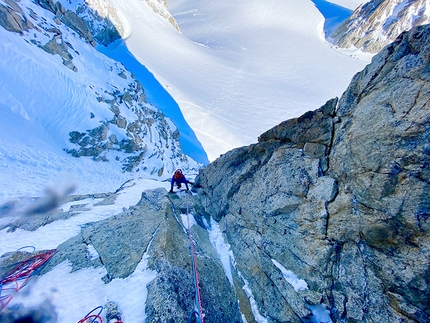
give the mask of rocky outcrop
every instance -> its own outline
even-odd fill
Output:
[[[19,33],[25,30],[25,32],[34,27],[31,21],[28,20],[21,9],[14,0],[6,0],[5,3],[7,5],[0,4],[0,25],[7,30],[13,32],[17,32]]]
[[[406,1],[398,0],[372,0],[359,6],[348,19],[343,22],[330,36],[331,41],[336,45],[343,48],[347,48],[354,47],[370,53],[377,53],[385,46],[394,41],[403,31],[408,30],[414,27],[430,23],[430,9],[428,1],[424,0],[410,0]]]
[[[109,162],[112,158],[112,152],[121,164],[123,172],[139,171],[139,166],[153,174],[163,175],[164,166],[158,162],[159,167],[148,168],[145,164],[145,158],[161,161],[167,150],[173,160],[189,160],[183,154],[177,142],[179,135],[178,130],[171,125],[165,117],[163,113],[146,103],[145,91],[138,80],[131,79],[128,88],[123,91],[116,90],[98,97],[98,101],[107,104],[113,115],[112,120],[100,121],[101,125],[95,128],[84,131],[69,131],[70,148],[66,148],[65,151],[75,157],[90,157],[97,161]],[[126,135],[117,138],[118,129]],[[130,116],[130,113],[134,115],[135,119],[126,118],[124,115]],[[172,166],[169,172],[174,170]]]
[[[92,34],[85,20],[81,18],[74,12],[70,10],[66,10],[60,19],[67,26],[78,33],[79,36],[83,38],[90,44],[93,46],[97,45],[94,43],[93,39]]]
[[[361,254],[365,267],[361,271],[354,270],[336,276],[336,280],[346,282],[352,274],[372,278],[367,280],[375,288],[363,290],[352,297],[349,288],[336,291],[348,297],[347,305],[364,303],[375,314],[382,301],[389,305],[387,315],[394,316],[398,320],[403,316],[412,321],[423,322],[429,321],[430,313],[428,305],[430,301],[429,285],[428,246],[430,242],[429,219],[430,211],[429,170],[430,156],[428,150],[430,135],[430,69],[430,27],[415,28],[409,34],[404,34],[394,43],[385,48],[364,71],[356,76],[340,102],[337,114],[340,120],[335,129],[334,143],[330,159],[329,174],[338,180],[340,194],[328,207],[330,218],[327,234],[336,241],[340,242],[344,251]],[[362,317],[360,313],[354,313],[356,318]]]
[[[60,245],[56,254],[43,270],[42,275],[66,260],[70,262],[74,271],[84,268],[105,266],[107,273],[102,279],[107,285],[115,278],[124,278],[131,275],[142,260],[148,259],[148,270],[154,271],[154,279],[148,284],[148,297],[146,305],[147,322],[186,322],[194,307],[195,290],[193,280],[188,233],[188,227],[184,226],[182,216],[186,215],[186,198],[180,198],[175,194],[168,194],[164,188],[143,192],[142,197],[138,204],[121,213],[102,221],[86,225],[79,234]],[[227,322],[238,323],[242,322],[238,305],[234,291],[224,272],[220,261],[209,240],[206,227],[194,225],[192,229],[197,265],[199,269],[202,304],[205,310],[205,322]],[[97,251],[97,257],[90,257],[87,246],[91,246]],[[196,218],[198,223],[203,223],[198,213],[191,211],[188,216]],[[189,209],[194,210],[195,198],[189,195]]]
[[[430,236],[429,218],[430,192],[429,153],[430,125],[430,46],[430,26],[422,26],[402,35],[373,59],[372,63],[355,77],[333,111],[336,100],[330,101],[320,109],[283,123],[260,136],[259,143],[228,152],[201,171],[196,182],[204,210],[219,221],[234,256],[234,269],[247,281],[259,310],[269,322],[298,322],[310,320],[309,308],[322,303],[329,308],[332,322],[430,322],[428,265]],[[301,289],[287,276],[292,274],[307,283]],[[321,149],[308,151],[307,147],[321,144]]]
[[[85,1],[77,2],[76,10],[76,14],[86,22],[94,40],[99,44],[106,46],[123,37],[127,37],[124,33],[124,27],[123,23],[119,17],[117,10],[111,2],[107,0],[91,0]]]
[[[73,57],[70,50],[79,55],[68,42],[64,41],[62,33],[54,24],[47,23],[45,18],[39,17],[31,8],[22,8],[16,0],[6,0],[7,7],[0,4],[0,25],[8,31],[14,32],[22,34],[34,29],[33,38],[29,41],[52,55],[59,55],[62,59],[63,65],[77,73],[77,68],[73,63]],[[61,17],[66,25],[75,30],[84,30],[86,25],[85,21],[78,17],[73,13],[65,10],[61,3],[50,0],[38,1],[36,3],[43,8],[50,11],[56,15],[57,25],[62,23],[58,18]],[[81,31],[80,36],[84,37],[90,44],[95,45],[92,39],[91,33],[88,31],[85,33]],[[41,42],[47,36],[51,39],[47,42]]]
[[[172,26],[179,31],[180,31],[179,27],[176,21],[173,16],[172,16],[168,10],[168,5],[166,1],[167,0],[145,0],[149,7],[151,7],[153,11],[165,19],[169,21]]]
[[[36,13],[29,8],[22,8],[18,1],[14,0],[6,0],[4,5],[0,3],[0,26],[11,32],[22,33],[34,30],[34,38],[31,42],[51,54],[60,56],[63,60],[63,64],[70,69],[77,72],[77,68],[73,63],[73,57],[71,51],[78,55],[70,44],[63,39],[62,32],[56,26],[63,24],[75,32],[88,43],[95,47],[96,42],[106,46],[120,38],[124,28],[118,17],[116,10],[110,3],[103,3],[102,7],[106,10],[97,11],[100,7],[93,4],[95,8],[92,8],[84,2],[77,6],[76,11],[68,10],[58,1],[48,0],[38,0],[34,2],[44,9],[49,11],[55,15],[54,20],[56,24],[51,24],[47,23],[45,18],[38,17]],[[44,39],[46,35],[52,38],[46,43],[42,43],[40,39]],[[37,33],[44,33],[44,36],[40,35],[38,37]],[[104,17],[100,16],[107,12]]]

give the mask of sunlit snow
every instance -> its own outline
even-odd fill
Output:
[[[337,51],[328,45],[324,38],[325,20],[314,1],[278,0],[255,1],[249,2],[220,0],[215,2],[174,0],[168,1],[170,11],[178,23],[182,33],[178,32],[167,20],[162,21],[144,2],[137,0],[110,0],[119,7],[129,29],[125,42],[130,53],[150,70],[178,103],[186,120],[195,132],[211,161],[232,148],[256,142],[259,135],[280,122],[318,108],[331,98],[342,94],[354,74],[363,68],[369,61]],[[351,7],[355,7],[358,1],[349,1]],[[338,10],[342,7],[332,5],[330,10]]]

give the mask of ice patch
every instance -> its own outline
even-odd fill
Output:
[[[179,215],[181,216],[182,223],[184,227],[189,229],[193,227],[191,226],[197,225],[197,223],[192,215],[183,214]]]
[[[219,224],[215,220],[211,218],[211,223],[210,227],[207,226],[210,241],[213,246],[217,252],[218,256],[221,261],[226,275],[231,285],[233,285],[233,280],[230,263],[233,258],[233,255],[229,244],[225,242],[220,229]]]
[[[98,259],[100,256],[96,249],[95,249],[93,245],[92,246],[91,244],[87,246],[87,252],[91,260]]]
[[[240,273],[238,273],[239,275],[245,283],[245,284],[242,288],[245,292],[250,302],[251,308],[255,319],[257,323],[268,323],[268,320],[259,313],[258,307],[254,297],[252,291],[249,287],[248,283]]]
[[[299,279],[292,271],[288,270],[281,265],[280,263],[273,259],[271,259],[274,265],[281,271],[283,276],[286,280],[286,281],[292,285],[295,290],[296,291],[305,290],[309,289],[307,284],[303,279]]]

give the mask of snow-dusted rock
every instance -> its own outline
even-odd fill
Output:
[[[429,257],[428,246],[430,242],[428,217],[430,201],[429,186],[429,168],[430,158],[426,148],[429,142],[430,103],[429,99],[430,87],[430,26],[415,28],[384,49],[363,72],[357,74],[339,104],[338,114],[340,121],[335,128],[334,145],[331,153],[329,174],[339,181],[339,195],[329,206],[329,218],[328,235],[339,243],[346,252],[360,255],[364,266],[354,266],[334,276],[344,285],[341,299],[347,300],[346,311],[364,303],[375,316],[377,312],[396,321],[403,316],[420,321],[429,320],[429,305],[428,267],[425,259]],[[372,284],[372,288],[351,293],[350,285],[345,283],[351,275],[365,278],[362,283]],[[361,317],[362,313],[356,313],[355,318]],[[384,302],[391,305],[383,308]],[[343,262],[341,257],[339,265]]]
[[[175,27],[178,31],[180,31],[179,27],[175,19],[171,14],[168,9],[168,5],[166,0],[145,0],[148,6],[152,8],[154,12],[161,16],[170,22],[174,28]]]
[[[290,271],[305,279],[312,287],[317,285],[320,268],[325,267],[325,257],[319,258],[314,253],[326,254],[330,249],[325,233],[328,216],[325,205],[332,200],[337,192],[336,180],[327,176],[321,177],[320,159],[305,154],[303,148],[306,143],[320,143],[321,146],[329,148],[332,134],[332,115],[337,102],[335,98],[318,110],[308,113],[300,118],[287,121],[268,131],[259,138],[260,143],[230,151],[200,171],[197,183],[204,207],[215,219],[220,220],[225,228],[225,236],[233,251],[236,263],[235,269],[246,279],[252,292],[260,313],[264,313],[269,322],[298,321],[310,314],[305,298],[314,301],[319,300],[322,296],[313,290],[295,290],[283,277],[281,272],[272,263],[272,259],[281,263]],[[321,159],[326,156],[324,148]],[[247,320],[252,320],[253,316],[248,316]]]
[[[186,214],[186,199],[184,195],[180,198],[175,194],[170,194],[163,188],[143,192],[139,203],[120,213],[101,221],[85,225],[79,234],[58,246],[58,252],[43,270],[42,275],[64,261],[70,261],[73,271],[94,267],[103,267],[108,271],[102,279],[106,285],[115,279],[128,277],[134,274],[141,262],[147,258],[148,270],[153,271],[153,279],[148,285],[148,296],[146,304],[147,322],[186,322],[194,308],[195,292],[188,234],[188,227],[182,219]],[[190,195],[188,203],[190,220],[193,238],[202,298],[201,299],[207,322],[223,322],[242,323],[239,308],[234,290],[226,276],[217,254],[210,242],[206,227],[197,226],[195,221],[203,223],[199,216],[193,209],[197,199]],[[92,256],[88,251],[89,245],[94,249]]]
[[[350,17],[341,24],[330,36],[331,41],[340,47],[345,48],[355,47],[370,53],[377,53],[385,46],[392,42],[404,31],[409,30],[414,27],[430,23],[430,3],[426,0],[373,0],[364,3],[357,8]]]
[[[429,216],[430,194],[429,180],[430,94],[430,26],[422,26],[402,35],[373,59],[372,63],[356,75],[339,102],[335,113],[323,114],[321,109],[284,123],[268,131],[260,137],[260,143],[230,151],[200,171],[197,181],[203,206],[224,228],[223,232],[235,258],[235,268],[248,283],[260,313],[265,313],[268,322],[299,322],[305,320],[307,305],[323,303],[329,307],[332,322],[426,322],[430,320],[429,304],[428,265],[430,238]],[[286,282],[274,261],[306,283],[309,289],[295,289]],[[303,148],[310,143],[326,144],[328,155],[305,154]],[[312,122],[322,115],[325,121]]]
[[[9,31],[21,33],[24,30],[28,30],[34,27],[30,20],[29,22],[23,13],[22,9],[18,6],[14,0],[9,0],[4,2],[8,5],[0,4],[0,25],[4,28]]]

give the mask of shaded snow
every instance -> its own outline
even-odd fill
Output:
[[[223,266],[226,275],[231,285],[233,285],[233,279],[231,269],[231,262],[234,262],[234,257],[229,244],[225,242],[224,238],[222,235],[219,224],[211,218],[210,226],[206,224],[208,230],[209,236],[211,243],[217,252],[219,258]]]

